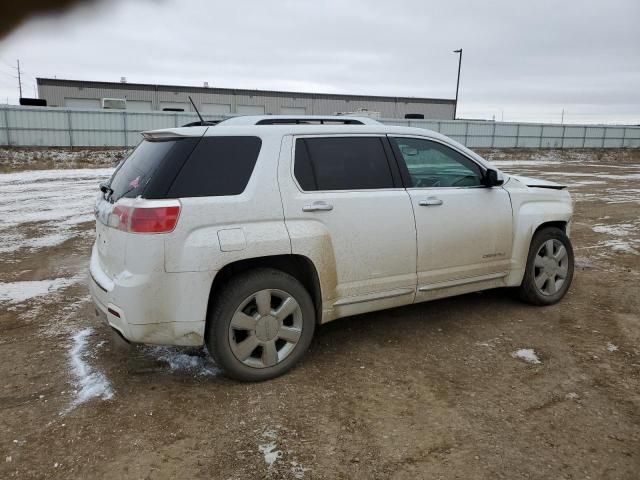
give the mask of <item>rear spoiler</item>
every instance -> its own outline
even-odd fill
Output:
[[[201,135],[194,135],[195,130],[191,128],[183,133],[170,130],[146,131],[141,133],[144,139],[148,141],[161,141],[201,136]],[[207,128],[202,129],[202,136],[203,135]]]

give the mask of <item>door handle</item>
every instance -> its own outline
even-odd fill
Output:
[[[419,205],[422,206],[439,206],[443,204],[443,200],[439,199],[435,197],[427,197],[426,199],[422,200],[419,201]]]
[[[327,211],[329,211],[333,210],[333,205],[327,203],[322,201],[316,201],[309,205],[306,205],[302,207],[303,212]]]

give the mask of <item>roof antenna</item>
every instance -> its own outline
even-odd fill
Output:
[[[188,96],[189,99],[192,105],[200,120],[201,127],[202,126],[208,125],[207,124],[198,110],[194,102],[191,97],[192,96]]]

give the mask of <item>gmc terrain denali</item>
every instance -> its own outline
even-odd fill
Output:
[[[560,184],[503,174],[467,148],[438,133],[422,129],[386,126],[369,119],[350,117],[293,117],[266,116],[233,118],[211,127],[199,126],[146,132],[140,145],[119,165],[108,183],[102,185],[96,206],[97,234],[90,265],[91,291],[99,315],[126,340],[139,343],[198,346],[204,344],[227,376],[248,381],[271,379],[290,369],[308,350],[316,325],[352,315],[498,287],[516,287],[523,300],[540,306],[558,302],[568,290],[573,274],[573,251],[568,237],[572,211],[571,195]]]

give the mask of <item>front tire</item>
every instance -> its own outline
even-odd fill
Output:
[[[563,231],[554,227],[547,227],[536,232],[532,240],[527,260],[526,268],[523,280],[518,292],[522,300],[535,305],[553,305],[563,298],[569,288],[572,281],[574,270],[574,255],[572,245],[569,239]]]
[[[310,295],[300,282],[292,276],[276,269],[257,269],[234,276],[217,294],[208,319],[209,325],[207,345],[214,359],[226,376],[242,381],[260,381],[274,378],[288,371],[304,356],[312,340],[315,326],[315,309]]]

